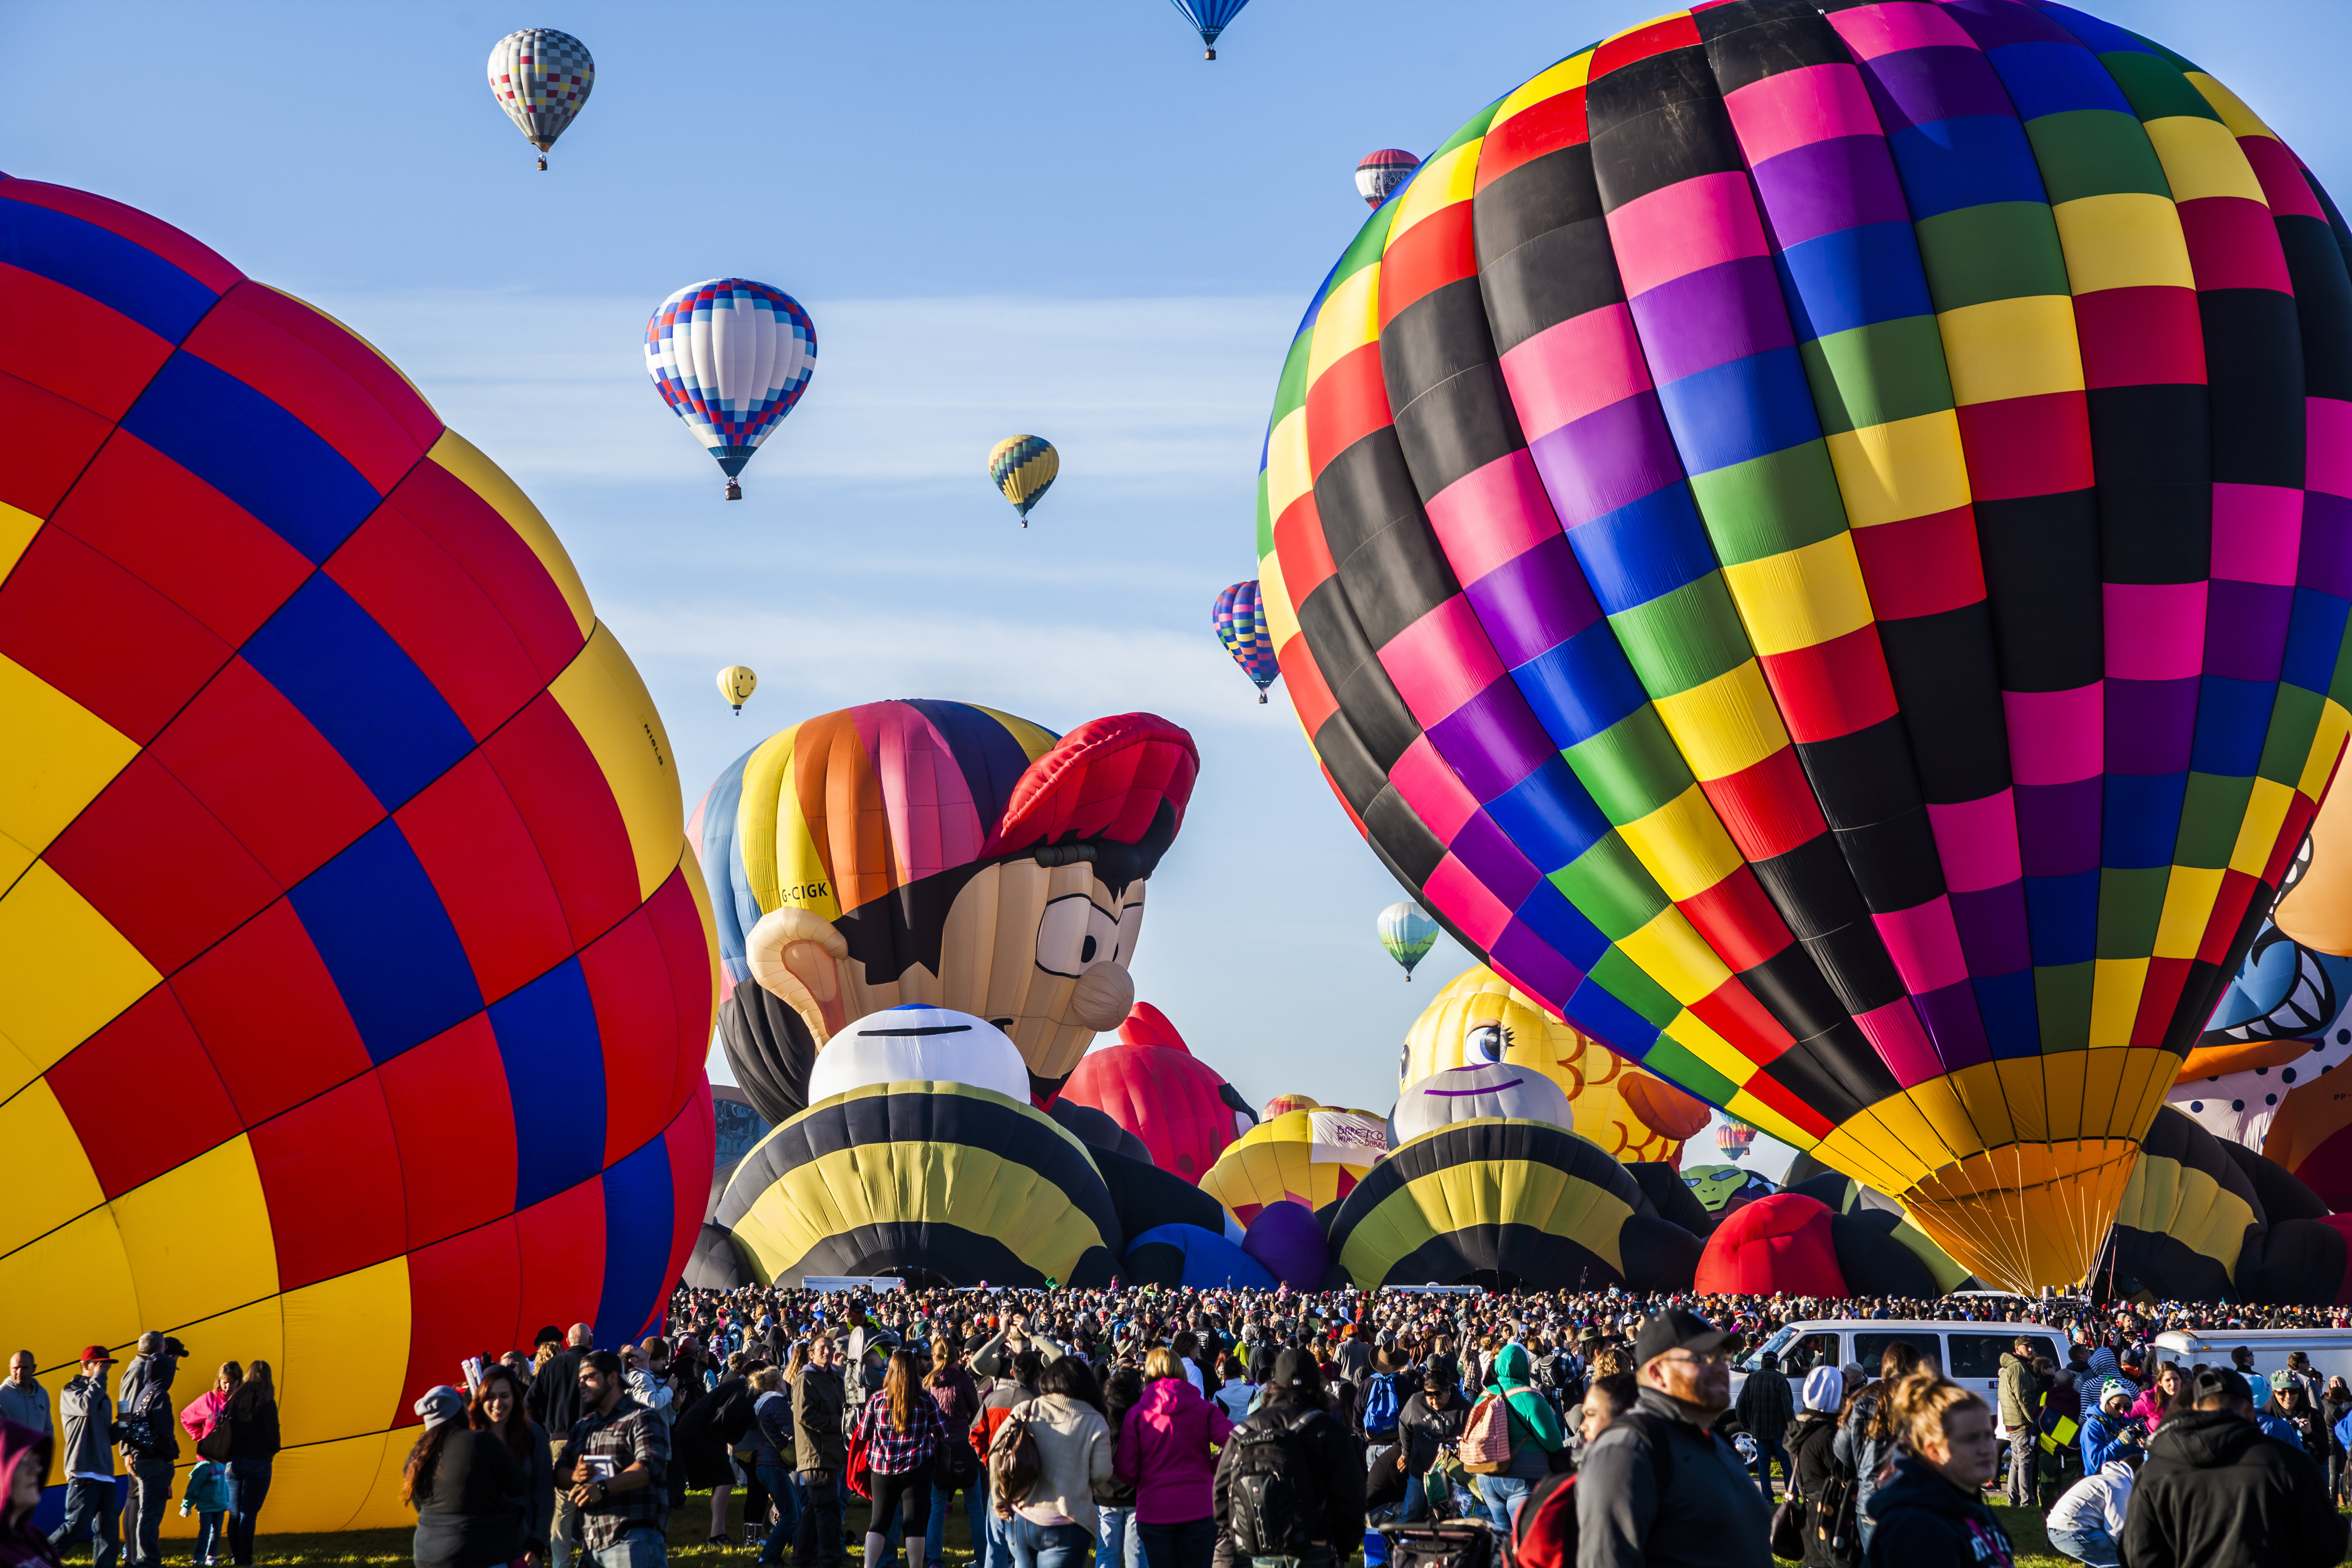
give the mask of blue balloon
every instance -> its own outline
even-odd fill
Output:
[[[1218,37],[1247,4],[1247,0],[1171,0],[1175,6],[1197,30],[1205,48],[1205,58],[1213,60],[1216,58],[1214,46]]]
[[[1157,1284],[1201,1289],[1240,1288],[1273,1290],[1278,1282],[1273,1273],[1223,1235],[1188,1225],[1162,1225],[1138,1236],[1126,1254],[1124,1271],[1129,1284]]]

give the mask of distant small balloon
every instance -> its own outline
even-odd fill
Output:
[[[722,699],[730,702],[735,715],[740,716],[743,704],[754,692],[757,683],[756,672],[744,666],[732,665],[721,669],[717,675],[717,685]]]
[[[1024,529],[1029,510],[1042,498],[1058,475],[1058,453],[1051,443],[1042,437],[1025,434],[1010,437],[997,443],[989,455],[988,467],[991,480],[1015,510]]]
[[[1371,153],[1360,161],[1355,172],[1356,187],[1369,206],[1377,209],[1419,167],[1420,158],[1402,149],[1389,148]]]
[[[488,81],[499,105],[540,153],[537,166],[542,173],[549,167],[545,154],[588,100],[594,79],[594,64],[585,45],[571,35],[554,29],[530,28],[509,34],[492,47],[488,64]]]
[[[1265,690],[1281,673],[1266,624],[1259,583],[1254,579],[1234,584],[1220,594],[1213,608],[1213,627],[1224,648],[1257,688],[1259,703],[1266,702]]]
[[[1402,900],[1382,910],[1378,920],[1379,937],[1384,949],[1404,970],[1408,983],[1413,968],[1433,947],[1440,928],[1416,903]]]
[[[1249,0],[1171,0],[1175,7],[1197,31],[1204,46],[1204,58],[1213,62],[1216,58],[1215,44],[1221,33],[1244,7]]]

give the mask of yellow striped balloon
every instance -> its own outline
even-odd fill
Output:
[[[757,682],[756,673],[745,666],[730,665],[717,673],[717,686],[721,697],[730,704],[734,714],[740,716],[743,703],[753,694]]]
[[[991,480],[1017,511],[1025,529],[1028,510],[1041,499],[1058,475],[1058,453],[1052,444],[1042,437],[1024,434],[1006,437],[991,450],[988,466]]]

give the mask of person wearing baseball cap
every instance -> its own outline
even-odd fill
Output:
[[[58,1410],[63,1443],[62,1467],[68,1480],[65,1521],[50,1537],[51,1549],[60,1554],[88,1536],[95,1537],[95,1568],[112,1568],[121,1552],[117,1500],[115,1457],[112,1437],[113,1406],[106,1386],[107,1371],[116,1361],[104,1345],[89,1345],[81,1352],[79,1373],[59,1389]]]
[[[1579,1562],[1650,1568],[1770,1568],[1770,1509],[1732,1443],[1715,1428],[1731,1405],[1727,1334],[1704,1318],[1681,1307],[1670,1307],[1646,1319],[1634,1341],[1633,1357],[1639,1390],[1634,1408],[1622,1413],[1586,1447],[1578,1470]]]
[[[2198,1568],[2313,1568],[2342,1562],[2347,1542],[2347,1525],[2333,1506],[2324,1475],[2314,1459],[2292,1442],[2265,1434],[2255,1422],[2252,1390],[2236,1369],[2209,1367],[2197,1373],[2190,1385],[2195,1409],[2172,1414],[2151,1440],[2117,1545],[2123,1562],[2193,1564]]]

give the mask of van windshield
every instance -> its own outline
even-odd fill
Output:
[[[1762,1356],[1769,1353],[1778,1356],[1798,1337],[1800,1331],[1794,1327],[1783,1327],[1736,1364],[1740,1371],[1751,1373],[1760,1369]]]

